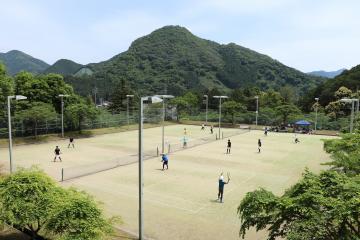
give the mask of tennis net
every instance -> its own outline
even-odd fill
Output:
[[[127,165],[132,164],[138,162],[138,154],[130,155],[129,156],[119,157],[112,160],[105,161],[101,161],[90,164],[86,164],[73,167],[65,168],[61,168],[61,176],[60,181],[65,181],[86,176],[113,169],[118,167]],[[184,143],[167,144],[167,153],[171,154],[178,151],[184,150],[212,142],[216,141],[218,139],[222,139],[242,134],[250,131],[250,127],[239,127],[241,128],[225,129],[228,131],[223,131],[220,138],[218,138],[217,134],[210,134],[209,136],[193,139],[186,142],[186,146],[184,146]],[[152,151],[145,151],[143,157],[144,160],[146,160],[159,156],[159,147],[158,147]]]

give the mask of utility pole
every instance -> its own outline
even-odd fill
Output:
[[[126,95],[127,101],[127,127],[129,130],[129,98],[133,98],[135,96],[133,95]]]
[[[206,103],[205,101],[206,107],[205,120],[205,124],[207,127],[208,119],[208,95],[204,95],[204,96],[206,100],[205,99]]]
[[[157,95],[155,96],[161,99],[162,99],[162,153],[166,152],[165,151],[165,141],[164,137],[165,133],[165,113],[166,115],[165,103],[166,99],[170,99],[175,97],[171,95]]]
[[[10,173],[13,173],[15,170],[12,157],[12,130],[11,113],[11,99],[22,100],[28,99],[27,98],[27,97],[20,95],[16,95],[14,96],[8,96],[7,99],[7,105],[8,121],[8,125],[9,143],[9,151],[10,169]]]
[[[315,128],[314,126],[315,133],[317,131],[317,127],[318,113],[318,106],[319,98],[315,98],[316,102],[316,106],[315,111],[316,109],[315,116]]]
[[[229,97],[227,96],[216,96],[212,97],[215,98],[219,99],[219,118],[218,125],[219,139],[221,138],[221,105],[222,99],[225,99]]]
[[[151,104],[152,103],[157,103],[163,101],[163,99],[162,99],[157,96],[140,97],[139,110],[139,135],[138,144],[139,142],[138,151],[139,163],[138,167],[139,181],[139,217],[138,221],[139,227],[139,240],[143,240],[143,233],[144,235],[143,226],[143,184],[144,186],[143,179],[143,107],[144,101],[146,101]]]
[[[98,88],[95,86],[93,90],[94,96],[94,101],[96,107],[97,105],[97,98]]]
[[[255,96],[256,102],[256,127],[258,124],[258,104],[259,96]]]
[[[62,138],[64,138],[64,102],[63,98],[65,97],[69,97],[69,95],[61,94],[59,94],[58,97],[60,97],[61,101],[61,124]]]

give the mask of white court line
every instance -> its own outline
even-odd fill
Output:
[[[166,203],[162,202],[164,201],[155,200],[144,197],[143,198],[144,200],[150,202],[157,203],[155,204],[166,206],[168,207],[186,211],[192,213],[193,213],[197,210],[188,209],[188,208],[179,207]],[[194,205],[202,205],[199,203],[197,203],[193,201],[184,199],[183,198],[168,196],[170,198],[174,198],[183,201],[191,203]],[[133,198],[138,198],[138,195],[135,195],[127,193],[120,191],[122,192],[117,192],[117,194]],[[144,190],[144,194],[146,193],[155,195],[157,194],[150,191],[145,191],[145,188]],[[121,186],[125,188],[132,189],[129,187]]]

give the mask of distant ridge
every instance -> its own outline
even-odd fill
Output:
[[[65,59],[61,59],[57,61],[52,65],[45,70],[44,73],[55,73],[60,74],[65,76],[75,74],[78,70],[84,66],[85,65],[79,64],[71,60]]]
[[[49,67],[49,64],[41,60],[35,58],[27,54],[17,50],[12,50],[6,53],[0,53],[0,62],[2,62],[6,67],[8,74],[13,75],[14,75],[21,71],[27,71],[36,74],[42,73],[45,69]]]
[[[343,68],[341,69],[340,69],[336,71],[323,71],[323,70],[308,72],[307,74],[315,76],[318,76],[328,78],[333,78],[339,75],[345,70],[347,69]]]

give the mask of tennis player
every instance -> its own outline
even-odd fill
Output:
[[[230,180],[230,176],[228,172],[228,179],[226,183],[224,180],[223,172],[222,174],[221,172],[219,179],[218,184],[219,182],[218,193],[218,199],[216,200],[220,200],[221,203],[223,203],[223,198],[224,188],[225,184],[228,184]]]
[[[232,144],[230,140],[230,138],[227,143],[227,154],[230,154],[231,150],[231,144]]]
[[[163,167],[162,170],[166,169],[165,168],[165,165],[167,170],[168,170],[168,158],[167,154],[163,153],[162,156]]]
[[[71,144],[73,148],[75,148],[74,143],[74,138],[72,137],[70,137],[69,140],[68,148],[70,148]]]
[[[60,156],[61,152],[60,148],[57,146],[56,147],[54,151],[55,155],[54,160],[55,163],[57,158],[61,161],[59,162],[62,162],[62,160]]]
[[[258,139],[258,153],[262,152],[261,151],[262,144],[261,139]]]

